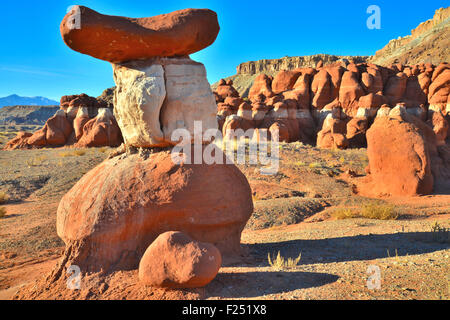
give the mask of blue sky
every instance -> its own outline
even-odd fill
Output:
[[[114,85],[110,63],[73,51],[63,43],[59,30],[59,25],[68,7],[75,4],[84,5],[105,14],[138,17],[151,16],[186,8],[209,8],[217,12],[221,29],[217,39],[213,45],[190,57],[205,64],[209,81],[213,83],[221,78],[235,74],[237,64],[246,61],[323,53],[342,55],[372,55],[391,39],[406,35],[421,22],[433,17],[435,9],[448,6],[448,1],[429,0],[425,1],[347,1],[290,1],[282,0],[274,1],[194,0],[190,1],[86,0],[43,0],[39,1],[25,0],[0,1],[0,35],[1,39],[0,62],[0,97],[15,93],[24,96],[44,96],[58,101],[61,95],[84,93],[98,97],[104,89]],[[381,30],[369,30],[366,26],[366,21],[369,16],[366,12],[367,7],[374,4],[381,8]]]

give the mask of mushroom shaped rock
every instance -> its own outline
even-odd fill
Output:
[[[217,14],[213,11],[206,9],[187,9],[175,11],[171,13],[145,18],[132,18],[116,16],[104,15],[84,6],[73,6],[71,10],[63,19],[60,26],[60,32],[65,43],[72,49],[81,53],[114,63],[136,60],[148,59],[154,57],[169,57],[189,55],[207,47],[214,42],[220,29],[217,18]]]
[[[148,247],[139,263],[139,278],[142,283],[146,285],[161,287],[178,288],[191,288],[202,287],[206,285],[214,279],[220,269],[222,260],[220,252],[213,244],[200,242],[194,240],[186,234],[176,231],[170,231],[159,235],[153,243]]]
[[[229,164],[221,150],[213,145],[207,145],[202,151],[206,153],[208,147],[216,159],[221,158],[223,164],[192,164],[194,159],[187,157],[187,153],[180,153],[165,151],[142,155],[137,154],[116,157],[106,160],[83,176],[62,199],[57,210],[57,233],[66,245],[65,258],[69,264],[76,264],[83,270],[113,270],[137,268],[139,261],[147,248],[161,233],[173,230],[182,231],[197,241],[213,243],[219,249],[224,257],[232,257],[240,252],[240,239],[242,230],[253,212],[253,205],[250,186],[246,178],[234,164]],[[174,154],[180,157],[173,158]]]

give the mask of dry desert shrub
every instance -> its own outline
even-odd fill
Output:
[[[332,214],[335,218],[339,220],[343,219],[356,218],[364,218],[382,220],[396,220],[399,216],[395,206],[386,204],[372,202],[364,204],[360,210],[348,208],[339,208],[334,210]]]
[[[357,217],[357,214],[352,211],[354,210],[347,208],[337,208],[339,209],[335,209],[332,214],[336,219],[340,220],[344,219],[353,218]]]
[[[289,258],[285,259],[285,258],[281,256],[280,251],[278,251],[278,253],[276,257],[272,258],[271,257],[270,253],[268,253],[268,261],[270,266],[276,270],[283,270],[296,268],[301,258],[301,252],[297,258]]]
[[[2,207],[0,207],[0,218],[3,218],[6,214],[6,208]]]
[[[367,218],[371,219],[388,220],[396,220],[399,216],[394,206],[393,205],[385,204],[370,203],[366,204],[362,207],[361,216]]]
[[[433,241],[443,243],[450,243],[450,228],[447,228],[442,226],[436,221],[431,227],[432,239]]]
[[[0,204],[2,204],[6,203],[9,199],[8,193],[7,195],[5,192],[0,192]]]

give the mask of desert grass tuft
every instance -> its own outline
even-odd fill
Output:
[[[75,150],[74,149],[73,154],[77,156],[82,156],[86,154],[86,150]]]
[[[44,155],[37,157],[27,160],[26,162],[29,168],[30,167],[39,166],[48,158]]]
[[[86,154],[86,150],[80,150],[78,149],[76,150],[64,152],[60,152],[59,155],[61,157],[79,156],[82,156]]]
[[[436,242],[445,243],[450,243],[450,228],[447,228],[442,226],[436,221],[431,227],[432,240]]]
[[[301,259],[301,252],[297,258],[289,258],[285,259],[285,258],[281,256],[280,251],[278,251],[278,253],[276,257],[271,257],[270,253],[268,253],[268,262],[270,266],[276,270],[281,270],[292,269],[296,267]]]

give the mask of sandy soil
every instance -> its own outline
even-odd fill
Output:
[[[111,274],[89,274],[83,276],[81,290],[68,290],[64,280],[36,292],[33,287],[43,283],[57,263],[65,247],[56,234],[56,211],[60,198],[86,172],[105,158],[108,153],[101,149],[90,149],[81,155],[74,154],[73,150],[55,149],[6,152],[0,151],[0,190],[12,195],[10,201],[3,205],[8,213],[0,222],[0,299],[236,299],[449,299],[450,265],[450,244],[447,234],[431,232],[434,222],[450,229],[450,195],[435,195],[423,197],[374,200],[353,194],[353,186],[348,176],[363,175],[367,160],[364,149],[341,151],[322,150],[300,144],[283,144],[281,148],[281,166],[277,175],[265,176],[258,175],[258,166],[239,166],[251,183],[256,210],[242,235],[243,255],[234,262],[222,267],[217,277],[205,288],[193,290],[167,290],[145,287],[137,283],[137,270],[116,272]],[[350,219],[336,220],[332,212],[337,208],[358,208],[365,203],[375,202],[392,204],[400,215],[397,220]],[[302,256],[298,266],[292,269],[276,270],[268,264],[267,255],[279,252],[284,258]],[[381,288],[372,290],[367,287],[369,265],[378,266],[381,276]]]

